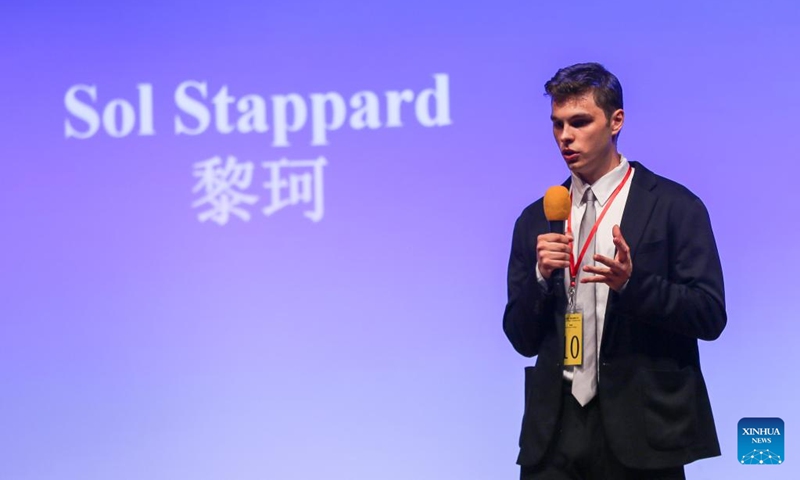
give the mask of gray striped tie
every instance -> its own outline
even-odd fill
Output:
[[[583,361],[581,366],[575,368],[571,393],[583,407],[596,395],[598,374],[597,369],[597,353],[598,346],[596,312],[596,284],[592,283],[583,284],[577,283],[576,304],[583,310]],[[587,205],[581,223],[577,248],[583,248],[584,243],[596,221],[595,198],[591,188],[587,188],[583,200]],[[592,239],[579,270],[578,279],[594,275],[582,271],[583,265],[594,265],[593,256],[595,252],[595,235]]]

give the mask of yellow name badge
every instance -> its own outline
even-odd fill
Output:
[[[565,314],[565,345],[564,366],[578,366],[582,365],[583,348],[583,318],[581,312],[573,312]]]

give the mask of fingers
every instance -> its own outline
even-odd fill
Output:
[[[623,236],[619,225],[614,225],[612,228],[613,242],[616,248],[617,252],[617,258],[620,263],[624,264],[629,262],[630,258],[630,249],[626,241]]]
[[[623,262],[601,255],[595,254],[592,258],[597,262],[599,262],[606,266],[611,268],[622,269],[623,267]],[[583,269],[587,272],[586,268],[597,268],[590,265],[588,265]]]
[[[586,265],[583,269],[584,272],[596,274],[593,276],[586,276],[580,279],[580,283],[584,284],[589,283],[602,283],[606,284],[612,289],[617,290],[617,287],[620,282],[620,278],[623,278],[624,272],[616,269],[603,267],[591,266]]]
[[[554,233],[548,233],[537,236],[537,242],[541,242],[543,241],[557,243],[562,243],[566,244],[570,243],[573,239],[573,234],[568,232],[564,234]]]
[[[600,263],[603,266],[588,265],[584,266],[582,270],[587,273],[595,274],[595,276],[581,278],[581,283],[604,283],[614,290],[618,292],[631,276],[632,266],[629,260],[625,262],[619,261],[620,255],[618,254],[616,260],[602,255],[597,254],[593,256],[595,261]],[[627,250],[627,245],[622,246]]]
[[[568,268],[571,249],[571,243],[573,238],[570,233],[566,234],[549,233],[537,236],[537,262],[543,277],[547,279],[549,278],[553,270],[559,269]]]
[[[571,250],[572,234],[563,234],[550,233],[537,236],[537,255],[543,252],[558,252],[569,253]]]
[[[599,275],[598,276],[586,277],[582,278],[579,282],[583,284],[588,283],[602,283],[609,284],[610,287],[610,282],[611,280],[605,276]]]
[[[583,267],[583,271],[589,273],[601,275],[606,275],[617,273],[621,273],[622,270],[620,268],[606,267],[601,267],[595,266],[587,265]]]

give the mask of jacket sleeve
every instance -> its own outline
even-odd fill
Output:
[[[524,213],[517,219],[514,229],[511,252],[508,269],[508,302],[505,308],[503,323],[504,332],[517,352],[527,357],[538,355],[541,342],[547,331],[554,328],[553,318],[554,300],[553,289],[547,290],[540,285],[536,273],[536,255],[531,246],[535,239],[535,232],[528,228]]]
[[[726,325],[727,319],[725,307],[723,278],[720,261],[707,210],[699,199],[693,196],[674,203],[668,213],[667,245],[668,253],[668,277],[637,268],[637,260],[633,258],[633,271],[627,286],[619,296],[618,308],[620,313],[636,320],[646,322],[676,333],[698,339],[711,340],[718,338]]]

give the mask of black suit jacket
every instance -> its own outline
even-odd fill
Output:
[[[683,465],[700,458],[721,454],[707,391],[700,367],[697,339],[712,340],[719,336],[727,323],[721,265],[705,205],[685,187],[650,172],[640,164],[631,162],[635,170],[620,227],[631,249],[633,272],[622,294],[610,290],[600,351],[597,400],[611,449],[621,462],[631,468],[652,469]],[[562,403],[565,295],[563,285],[546,290],[536,281],[536,237],[549,231],[541,198],[523,211],[515,225],[508,275],[508,298],[503,321],[504,331],[516,350],[527,357],[538,356],[536,366],[525,368],[525,408],[520,439],[519,465],[535,465],[541,460],[555,434]]]

